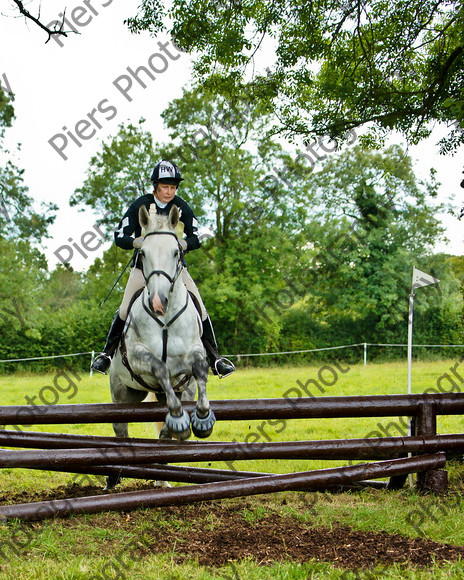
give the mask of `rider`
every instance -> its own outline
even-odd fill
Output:
[[[143,205],[149,210],[155,209],[157,214],[168,215],[172,206],[176,205],[180,211],[180,221],[183,225],[185,237],[178,241],[185,253],[200,247],[201,242],[198,236],[198,223],[188,203],[176,194],[178,186],[183,179],[178,166],[169,161],[161,160],[154,168],[151,179],[155,190],[138,198],[130,205],[119,224],[114,236],[116,245],[125,250],[135,249],[132,262],[132,268],[120,307],[115,316],[109,331],[103,352],[92,362],[91,369],[106,374],[110,366],[112,357],[116,351],[127,318],[129,305],[134,293],[145,286],[141,263],[137,259],[138,249],[142,246],[143,240],[142,231],[138,217],[139,208]],[[203,326],[202,342],[205,348],[212,372],[222,378],[230,374],[235,370],[233,363],[227,359],[218,355],[218,349],[211,321],[195,284],[185,265],[182,271],[182,279],[188,291],[194,295],[200,309]]]

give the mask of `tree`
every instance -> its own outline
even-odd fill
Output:
[[[311,188],[320,205],[320,215],[333,219],[346,217],[356,225],[356,229],[368,235],[382,232],[379,242],[383,247],[393,244],[400,245],[409,251],[421,254],[429,250],[443,232],[436,215],[448,209],[445,205],[436,203],[439,185],[435,179],[436,171],[432,168],[428,179],[419,179],[415,176],[411,158],[397,145],[393,145],[381,152],[367,151],[357,145],[337,156],[333,156],[326,162],[321,170],[312,174],[311,181]]]
[[[40,297],[40,306],[42,310],[46,310],[46,317],[52,316],[54,312],[61,310],[73,305],[79,299],[82,283],[82,276],[79,272],[75,272],[69,265],[65,265],[59,264],[49,275]]]
[[[317,210],[307,228],[308,249],[301,264],[307,274],[301,279],[306,292],[301,292],[301,301],[285,313],[283,334],[291,343],[283,346],[295,348],[298,337],[307,336],[318,345],[360,342],[405,342],[407,334],[408,301],[413,266],[429,271],[442,280],[439,289],[435,287],[424,290],[417,298],[416,309],[421,318],[423,335],[429,340],[449,342],[450,328],[455,327],[454,335],[463,333],[460,321],[463,299],[458,295],[459,284],[448,265],[440,257],[433,261],[430,256],[431,249],[444,233],[437,216],[445,208],[435,200],[438,185],[435,181],[433,171],[428,181],[416,179],[410,159],[397,145],[382,152],[368,152],[357,146],[326,162],[320,171],[313,173],[311,180]],[[436,321],[425,332],[425,319]]]
[[[116,136],[103,143],[101,151],[91,158],[86,178],[82,187],[77,189],[69,200],[72,207],[81,204],[89,205],[102,216],[97,222],[107,228],[108,232],[112,231],[131,201],[145,192],[154,162],[155,151],[151,134],[144,129],[144,122],[142,118],[138,124],[120,125]]]
[[[203,220],[213,228],[215,242],[220,245],[257,226],[257,222],[264,222],[269,226],[276,221],[298,219],[298,212],[307,199],[308,189],[303,179],[311,173],[311,167],[299,167],[300,182],[295,186],[296,161],[277,143],[265,136],[270,118],[261,114],[245,95],[233,102],[199,88],[189,91],[185,90],[181,98],[173,100],[162,115],[173,142],[167,147],[161,147],[162,154],[178,159],[185,167],[186,182],[182,186]]]
[[[268,326],[257,316],[257,312],[267,297],[283,284],[282,275],[292,276],[298,265],[299,250],[306,242],[301,235],[306,215],[306,206],[310,199],[306,178],[312,170],[308,167],[298,168],[301,180],[295,183],[296,164],[294,158],[265,135],[269,119],[253,106],[245,96],[233,102],[200,89],[193,89],[172,102],[162,115],[174,141],[166,151],[186,162],[185,183],[182,188],[198,210],[202,221],[210,227],[209,234],[204,234],[203,252],[197,252],[188,257],[189,268],[197,281],[204,300],[215,322],[218,334],[228,352],[257,352],[275,347],[279,332],[279,322]]]
[[[0,301],[1,305],[0,330],[3,340],[0,349],[0,358],[12,358],[34,356],[44,354],[40,346],[41,334],[40,329],[43,310],[43,292],[47,282],[47,262],[39,246],[40,241],[45,237],[49,237],[48,227],[54,222],[56,206],[45,202],[37,212],[34,208],[34,201],[28,194],[28,189],[23,182],[23,171],[14,166],[11,162],[7,161],[6,165],[0,168]],[[52,319],[57,307],[55,302],[50,316]]]
[[[13,107],[11,103],[12,99],[11,95],[3,91],[0,85],[0,139],[3,137],[5,128],[10,127],[14,116],[14,111]]]
[[[37,318],[40,313],[39,305],[41,292],[46,281],[47,271],[47,264],[44,256],[26,240],[19,239],[9,240],[0,235],[0,332],[2,339],[0,346],[0,359],[33,356],[37,353],[37,342],[40,338],[40,334],[37,329]]]
[[[34,201],[28,194],[28,187],[24,185],[23,175],[24,171],[16,167],[10,158],[10,151],[3,151],[3,138],[5,129],[11,126],[14,117],[13,96],[4,92],[0,85],[0,146],[1,162],[0,169],[0,239],[19,239],[38,242],[44,237],[48,237],[48,227],[54,222],[55,216],[53,212],[57,210],[57,205],[50,203],[42,203],[40,211],[34,210]]]
[[[39,245],[43,238],[49,236],[48,228],[54,222],[57,206],[50,203],[42,203],[39,209],[35,209],[35,202],[28,192],[28,188],[24,183],[24,171],[16,167],[10,158],[10,152],[2,149],[2,140],[5,129],[11,126],[14,115],[11,95],[7,95],[0,89],[0,152],[3,164],[0,168],[0,302],[1,306],[0,323],[0,333],[3,339],[0,348],[0,358],[11,358],[33,356],[39,353],[41,336],[39,319],[43,311],[42,293],[47,281],[47,263]]]
[[[28,187],[24,185],[23,175],[25,171],[16,167],[9,159],[4,168],[0,167],[0,238],[13,240],[19,238],[33,242],[38,242],[45,237],[49,237],[48,228],[54,221],[56,216],[54,212],[58,209],[56,204],[42,202],[38,211],[34,209],[35,202],[32,197],[28,195]]]
[[[454,151],[464,140],[464,7],[459,0],[366,0],[324,0],[309,2],[291,0],[231,2],[218,3],[207,0],[174,0],[168,13],[172,20],[167,21],[166,4],[161,0],[142,0],[138,15],[126,20],[133,33],[145,30],[155,33],[167,28],[182,49],[198,55],[195,62],[196,77],[218,92],[233,98],[245,89],[262,110],[275,111],[278,122],[274,129],[290,136],[299,135],[307,139],[314,134],[342,138],[353,128],[362,127],[367,132],[363,137],[365,143],[380,142],[391,129],[400,130],[413,144],[429,135],[435,121],[449,123],[449,134],[442,144],[442,152]],[[275,51],[275,63],[270,63],[266,74],[254,74],[256,56],[266,56]]]

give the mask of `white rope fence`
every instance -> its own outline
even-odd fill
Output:
[[[274,356],[294,354],[298,354],[350,348],[360,346],[364,348],[364,367],[367,363],[367,346],[392,347],[407,347],[407,344],[385,343],[365,343],[356,343],[345,345],[300,350],[259,353],[231,354],[226,354],[223,356],[238,358],[245,357]],[[52,355],[37,357],[22,358],[6,359],[0,360],[0,363],[7,363],[46,360],[60,358],[91,355],[91,361],[93,361],[95,355],[95,351],[88,351],[86,352],[65,354],[63,355]],[[464,344],[414,344],[413,347],[434,348],[459,348],[464,347]]]
[[[365,343],[355,343],[347,345],[342,345],[334,347],[329,347],[291,351],[287,351],[268,353],[258,353],[236,354],[229,354],[223,355],[229,357],[236,357],[239,359],[242,357],[265,356],[272,356],[288,354],[296,354],[314,352],[329,350],[341,349],[359,346],[362,346],[364,350],[364,366],[367,365],[367,346],[394,347],[407,347],[407,344],[383,343]],[[464,347],[464,344],[440,344],[442,345],[413,344],[412,347],[424,347],[457,348]]]
[[[347,348],[364,345],[366,343],[356,343],[354,344],[337,346],[333,347],[326,347],[310,349],[291,351],[287,351],[264,353],[258,353],[236,354],[226,354],[223,356],[232,357],[242,357],[265,356],[269,356],[291,354],[298,354],[305,353],[322,351],[340,349]]]
[[[67,357],[80,356],[85,355],[94,354],[94,351],[88,351],[90,352],[74,353],[62,355],[53,355],[38,357],[23,358],[7,359],[0,360],[0,363],[13,362],[20,362],[27,361],[42,360]]]

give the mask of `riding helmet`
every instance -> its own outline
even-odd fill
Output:
[[[181,175],[180,171],[177,165],[170,161],[163,160],[158,163],[154,166],[153,172],[150,178],[154,186],[155,184],[160,183],[178,186],[183,179]]]

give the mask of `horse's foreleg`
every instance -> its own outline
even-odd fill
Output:
[[[187,439],[190,435],[190,418],[187,412],[183,408],[179,399],[176,395],[170,381],[168,366],[162,361],[154,356],[150,351],[141,345],[133,349],[131,360],[131,365],[135,373],[140,374],[147,374],[155,377],[157,382],[162,388],[166,396],[166,402],[169,412],[165,419],[164,426],[160,432],[160,438],[167,438],[165,427],[177,438],[182,440]]]
[[[195,357],[192,367],[193,374],[197,384],[198,396],[196,406],[191,415],[192,429],[195,435],[200,438],[205,438],[210,436],[216,419],[210,408],[206,387],[208,374],[208,364],[202,352]]]
[[[163,431],[164,422],[154,422],[155,429],[157,436],[161,439],[171,439],[171,435],[169,432]],[[156,393],[149,392],[144,400],[146,402],[160,402]]]

